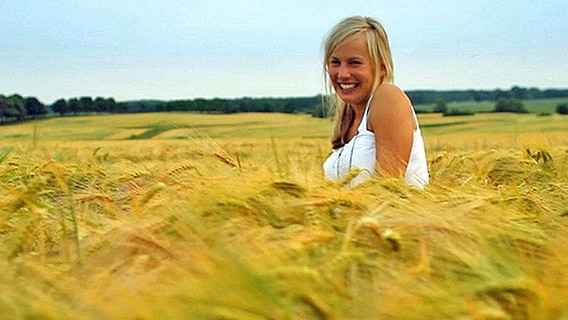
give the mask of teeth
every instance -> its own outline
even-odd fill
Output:
[[[354,84],[340,84],[340,86],[342,89],[347,90],[355,88],[356,85]]]

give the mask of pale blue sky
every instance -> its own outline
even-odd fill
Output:
[[[34,96],[48,105],[57,99],[85,96],[113,97],[119,101],[138,99],[184,99],[222,97],[231,98],[249,96],[309,96],[322,93],[321,43],[328,30],[342,18],[352,15],[367,15],[380,20],[389,32],[395,65],[395,83],[405,90],[426,89],[508,89],[515,85],[542,88],[568,88],[568,1],[501,1],[497,0],[447,1],[316,1],[302,0],[256,1],[104,0],[4,0],[0,4],[0,94]]]

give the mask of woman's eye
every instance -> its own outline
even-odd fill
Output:
[[[337,60],[332,60],[328,63],[332,66],[337,66],[341,63]]]

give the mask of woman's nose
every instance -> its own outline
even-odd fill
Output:
[[[338,69],[338,77],[342,79],[347,78],[349,78],[350,74],[350,72],[347,66],[343,65],[340,65]]]

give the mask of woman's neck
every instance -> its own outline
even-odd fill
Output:
[[[354,112],[356,118],[362,118],[362,116],[365,111],[370,100],[372,99],[373,95],[372,93],[366,98],[364,103],[355,105],[351,104],[350,106]]]

